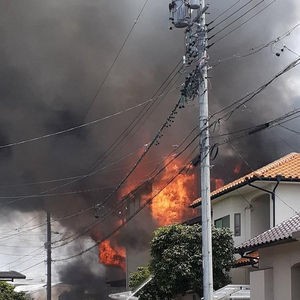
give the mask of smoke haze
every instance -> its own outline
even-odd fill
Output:
[[[16,1],[0,0],[0,66],[0,90],[2,106],[0,113],[0,146],[22,140],[55,132],[115,113],[149,99],[174,67],[184,53],[183,32],[179,30],[168,31],[168,1],[149,1],[107,79],[102,83],[142,6],[142,1],[82,0]],[[100,190],[65,196],[1,200],[1,219],[4,225],[20,212],[36,216],[36,225],[44,221],[44,210],[49,209],[55,219],[86,209],[102,201],[113,189],[130,169],[138,155],[151,140],[177,101],[179,93],[178,89],[171,92],[145,121],[129,134],[114,152],[110,150],[108,158],[99,167],[113,163],[128,155],[125,159],[84,180],[58,188],[63,182],[36,184],[31,183],[86,174],[104,154],[118,136],[140,112],[139,108],[102,122],[97,125],[39,141],[13,147],[0,149],[0,191],[2,196],[37,195],[44,192],[57,193],[98,188]],[[210,111],[214,112],[256,88],[271,78],[285,66],[297,57],[285,49],[279,57],[275,55],[286,45],[295,51],[299,51],[300,29],[296,29],[291,35],[281,42],[247,58],[229,60],[214,67],[209,73]],[[210,61],[214,62],[234,55],[246,53],[252,48],[266,43],[280,35],[298,23],[300,19],[300,5],[297,0],[277,0],[274,4],[242,27],[209,49]],[[232,170],[237,163],[242,165],[241,174],[271,161],[287,153],[299,150],[299,142],[292,133],[282,128],[276,127],[221,148],[214,164],[212,175],[227,182],[235,176]],[[300,106],[299,69],[296,68],[280,78],[250,103],[234,114],[230,120],[222,122],[212,135],[249,127],[268,121]],[[163,157],[171,151],[197,123],[198,103],[192,103],[179,113],[174,124],[138,170],[137,182],[142,181]],[[76,286],[75,292],[89,290],[99,293],[104,292],[105,268],[99,264],[99,271],[94,271],[96,250],[88,258],[80,259],[55,266],[61,281]],[[64,219],[57,225],[63,238],[79,232],[94,221],[94,209],[75,218]],[[113,216],[110,220],[94,227],[82,237],[90,242],[105,236],[111,229],[118,216]],[[208,23],[235,1],[211,1],[208,18]],[[143,248],[143,244],[134,233],[125,231],[119,235],[121,243]],[[62,250],[53,250],[55,256],[59,258],[79,251],[87,245],[85,239],[82,245],[70,245]],[[107,210],[117,199],[116,194],[103,209]],[[139,228],[140,236],[150,239],[144,235],[145,223]],[[288,125],[292,128],[297,128],[299,122],[295,120]],[[37,239],[41,241],[45,238],[41,236]],[[239,23],[247,19],[246,15]],[[101,91],[95,96],[101,85]]]

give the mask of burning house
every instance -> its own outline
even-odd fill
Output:
[[[196,196],[197,192],[195,182],[197,177],[194,169],[180,173],[170,184],[170,181],[179,171],[182,166],[179,160],[168,165],[161,176],[145,182],[137,187],[126,186],[125,191],[132,190],[120,199],[121,205],[118,212],[119,216],[119,223],[125,225],[112,238],[99,244],[99,261],[103,264],[109,267],[118,269],[123,271],[123,279],[127,279],[126,285],[128,286],[129,273],[136,271],[138,266],[145,265],[149,262],[150,256],[149,250],[153,232],[157,227],[177,223],[181,223],[186,220],[196,216],[196,212],[188,207]],[[115,274],[106,279],[112,286],[119,283],[121,278]]]

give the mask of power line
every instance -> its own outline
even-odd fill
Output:
[[[139,207],[137,211],[136,211],[130,216],[120,225],[103,238],[104,239],[99,240],[91,246],[87,248],[76,254],[72,255],[71,256],[59,259],[55,259],[52,261],[57,262],[66,261],[75,258],[84,254],[88,252],[94,248],[98,246],[98,244],[106,240],[112,236],[128,223],[131,220],[143,209],[149,204],[150,204],[153,199],[160,193],[179,176],[179,174],[186,168],[186,164],[183,168],[181,168],[179,172],[169,180],[165,186],[161,189],[153,196],[148,199],[144,204]]]
[[[253,47],[246,53],[242,54],[237,53],[229,57],[219,59],[211,64],[212,67],[215,67],[220,64],[226,62],[230,61],[234,59],[245,58],[252,55],[256,54],[260,52],[264,49],[277,43],[288,36],[296,29],[300,26],[300,23],[298,23],[287,31],[281,35],[264,44],[259,46]]]
[[[89,104],[86,114],[87,116],[89,112],[94,103],[99,95],[100,91],[101,91],[113,68],[125,46],[129,38],[138,22],[149,0],[145,0],[145,1],[135,20],[131,27],[115,57],[107,72],[105,76],[98,87],[94,96]]]
[[[57,241],[52,244],[54,244],[68,240],[70,240],[69,241],[63,244],[61,244],[53,248],[57,248],[63,246],[64,246],[76,240],[80,237],[89,232],[92,228],[101,223],[108,217],[112,215],[121,209],[123,204],[127,199],[126,195],[125,197],[123,197],[122,201],[118,202],[116,206],[110,211],[103,216],[102,216],[101,220],[100,220],[93,222],[86,227],[81,233],[70,236]],[[138,191],[143,188],[145,183],[149,182],[153,182],[155,178],[161,174],[169,165],[181,155],[196,141],[199,136],[199,134],[197,134],[180,152],[175,155],[159,170],[140,185],[132,192],[130,194],[130,198],[133,198]],[[195,131],[193,130],[190,132],[192,133]],[[183,142],[184,143],[186,139],[184,139]],[[72,240],[68,239],[72,238]],[[103,204],[105,203],[100,203]]]
[[[43,263],[45,263],[44,259],[43,261],[41,261],[33,265],[31,265],[31,266],[24,269],[20,271],[22,273],[39,265]]]
[[[281,125],[279,126],[295,134],[300,135],[300,132],[293,129],[287,127],[283,125]]]
[[[214,18],[214,20],[208,23],[207,26],[211,25],[213,23],[218,19],[225,14],[240,2],[243,0],[237,0],[235,3],[223,11],[218,15]]]
[[[294,68],[299,65],[300,61],[300,57],[291,63],[273,77],[268,81],[254,91],[250,92],[241,98],[224,107],[218,111],[212,114],[210,118],[214,117],[219,114],[226,111],[231,108],[233,108],[232,110],[228,112],[221,118],[218,119],[220,120],[225,118],[229,119],[233,113],[248,102],[250,101],[259,94],[270,85],[277,79]]]
[[[259,2],[240,16],[225,26],[210,37],[207,39],[209,40],[213,38],[225,30],[233,24],[242,18],[257,7],[265,1],[266,0],[262,0]],[[254,0],[250,0],[248,3],[252,2]],[[212,30],[215,28],[210,29]]]
[[[93,125],[97,124],[100,122],[107,120],[138,108],[155,101],[154,97],[136,105],[117,112],[101,118],[75,126],[71,127],[67,129],[58,131],[53,133],[51,133],[36,137],[18,141],[16,142],[11,143],[2,145],[0,145],[0,149],[2,149],[25,144],[42,140],[55,136],[56,136],[74,131],[80,129]],[[157,97],[161,97],[165,94],[162,94]]]
[[[298,64],[300,59],[296,60],[290,64],[282,71],[275,76],[269,81],[254,92],[248,93],[247,95],[225,107],[220,110],[212,115],[211,118],[227,110],[232,107],[234,108],[216,121],[209,126],[211,126],[223,119],[227,116],[227,120],[228,119],[232,116],[233,112],[237,110],[239,108],[245,103],[251,100],[269,85],[277,78],[286,72],[290,70]],[[93,208],[88,208],[84,210],[83,210],[78,213],[72,214],[69,217],[71,218],[75,216],[78,216],[78,214],[82,214],[92,209]],[[124,181],[123,180],[115,190],[118,190]],[[155,139],[151,142],[153,143]],[[132,169],[130,175],[133,171]],[[108,197],[106,197],[107,201]],[[235,107],[233,106],[238,105]],[[111,195],[108,196],[111,197]]]
[[[234,28],[224,35],[217,39],[209,45],[208,44],[208,48],[212,47],[213,46],[217,43],[225,38],[240,28],[253,19],[269,7],[277,1],[278,0],[273,0],[267,5],[256,13],[247,19],[236,27]]]
[[[236,148],[233,144],[229,143],[232,148],[244,162],[249,168],[252,172],[256,171],[251,167],[249,163]],[[285,205],[289,208],[295,213],[298,214],[298,211],[296,210],[290,205],[285,201],[278,195],[276,195],[276,199],[277,198]],[[264,180],[258,177],[259,180],[262,181]]]
[[[234,15],[250,4],[252,1],[253,3],[253,0],[249,0],[249,1],[237,10],[232,13],[224,19],[219,22],[215,25],[214,26],[214,27],[208,29],[208,32],[212,31],[214,29],[218,26],[226,21]],[[235,22],[237,21],[233,21],[233,23]],[[209,25],[212,23],[213,23],[212,21]],[[263,1],[265,0],[261,0]],[[236,20],[238,20],[237,18]]]
[[[235,138],[225,140],[222,144],[215,144],[218,146],[224,145],[229,143],[234,140],[249,136],[253,134],[268,128],[268,129],[278,125],[277,123],[293,116],[300,113],[300,109],[294,110],[283,115],[268,122],[248,128],[233,132],[226,134],[226,135],[230,135],[238,133],[243,133],[243,135]],[[108,217],[114,213],[121,209],[123,203],[126,198],[124,196],[123,201],[119,202],[117,206],[110,212],[103,216],[101,220],[93,222],[86,227],[81,233],[70,236],[57,241],[53,244],[62,242],[66,242],[53,248],[58,248],[66,245],[76,240],[90,231],[92,228],[101,223]],[[174,160],[185,151],[186,151],[191,144],[199,137],[198,133],[189,144],[181,151],[166,165],[157,173],[151,178],[147,181],[152,181],[156,177]],[[133,193],[132,198],[135,195],[139,188],[137,188]],[[139,187],[143,187],[142,183]],[[269,126],[265,126],[266,123]],[[256,130],[259,128],[261,130]]]

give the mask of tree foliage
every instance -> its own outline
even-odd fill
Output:
[[[151,243],[151,260],[149,268],[142,268],[132,275],[131,287],[136,287],[145,279],[145,275],[149,272],[153,275],[153,281],[143,289],[140,295],[141,300],[148,299],[152,300],[161,299],[172,299],[179,294],[183,294],[187,291],[192,290],[196,292],[201,296],[202,294],[202,277],[203,273],[202,266],[202,242],[201,225],[195,225],[191,226],[185,225],[172,225],[157,229],[154,234],[154,237]],[[213,248],[213,258],[214,288],[217,289],[229,283],[230,279],[228,273],[233,262],[233,242],[231,232],[227,229],[222,229],[212,228]]]
[[[27,299],[24,293],[23,292],[19,292],[19,293],[14,291],[14,287],[6,282],[0,281],[0,300],[25,300]]]

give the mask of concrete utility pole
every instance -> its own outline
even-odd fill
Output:
[[[47,254],[47,300],[51,300],[51,265],[52,261],[51,256],[51,216],[49,211],[47,211],[47,240],[46,244]]]
[[[201,160],[200,167],[201,181],[202,217],[202,245],[203,267],[203,278],[204,300],[213,300],[213,279],[212,256],[212,238],[211,215],[210,181],[210,154],[209,133],[208,110],[208,94],[207,63],[208,59],[207,54],[207,33],[205,13],[202,13],[200,20],[200,28],[201,32],[199,42],[199,56],[204,63],[201,69],[202,80],[200,80],[199,97],[200,119],[200,156]],[[201,0],[201,8],[204,9],[205,5],[205,0]]]
[[[188,69],[192,67],[196,63],[194,69],[190,71],[181,90],[182,108],[186,102],[199,98],[200,114],[199,114],[200,146],[200,168],[201,180],[200,184],[201,188],[202,208],[202,248],[203,270],[203,284],[204,300],[213,300],[213,279],[212,256],[211,210],[210,187],[210,156],[209,133],[208,111],[207,66],[208,59],[207,52],[207,30],[205,14],[207,7],[204,0],[173,0],[169,5],[171,23],[177,28],[185,28],[186,53],[182,60]]]

